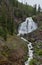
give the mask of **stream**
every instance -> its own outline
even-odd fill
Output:
[[[28,51],[29,57],[28,59],[25,63],[25,65],[29,65],[29,63],[33,58],[33,50],[32,43],[25,39],[26,38],[21,37],[21,39],[30,44],[27,44],[29,52]]]
[[[28,47],[29,52],[27,53],[29,53],[29,57],[27,61],[26,60],[25,65],[29,65],[29,63],[33,58],[33,52],[32,47],[33,49],[32,44],[33,43],[29,42]]]
[[[37,23],[34,22],[32,18],[33,17],[28,17],[30,18],[26,18],[26,20],[22,23],[21,24],[19,27],[17,36],[20,36],[22,33],[22,35],[27,34],[32,32],[36,30],[37,28]],[[27,40],[24,38],[23,39],[23,35],[21,38],[21,39],[30,44],[27,44],[28,48],[28,53],[29,57],[27,61],[26,60],[25,65],[29,65],[30,62],[33,58],[33,48],[32,43]]]

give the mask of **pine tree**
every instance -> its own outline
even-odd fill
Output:
[[[39,4],[38,7],[38,13],[40,13],[41,8]]]
[[[36,15],[36,9],[37,5],[35,3],[33,10],[33,15]]]
[[[7,36],[7,10],[3,0],[2,1],[1,12],[1,23],[3,30],[3,37],[6,42]]]

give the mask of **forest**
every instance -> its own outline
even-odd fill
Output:
[[[17,0],[4,0],[4,1],[3,0],[0,0],[0,35],[4,37],[5,40],[7,36],[7,33],[13,35],[14,31],[15,33],[18,33],[16,32],[17,30],[16,30],[18,28],[18,24],[19,22],[18,21],[23,21],[26,17],[31,17],[34,16],[34,17],[37,16],[38,14],[40,14],[40,9],[41,9],[40,6],[38,7],[38,11],[36,10],[36,4],[34,5],[34,7],[27,5],[27,3],[26,4],[24,4],[17,1]],[[16,21],[16,20],[18,20]],[[15,24],[17,24],[15,25]],[[18,23],[17,22],[18,22]]]

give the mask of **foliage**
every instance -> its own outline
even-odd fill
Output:
[[[33,10],[33,15],[36,15],[37,11],[36,10],[37,5],[35,3]]]
[[[12,35],[13,35],[13,33],[17,30],[16,27],[20,24],[16,25],[14,24],[16,24],[15,19],[15,18],[19,19],[20,17],[23,22],[23,19],[27,17],[27,16],[31,16],[36,15],[36,4],[33,9],[33,7],[26,4],[21,3],[16,0],[0,0],[1,1],[0,8],[0,27],[1,25],[3,32],[4,30],[5,35],[2,37],[6,36],[5,38],[7,38],[7,33],[7,32]],[[17,23],[18,23],[18,22],[17,21]]]
[[[38,13],[40,13],[41,8],[39,4],[38,9]]]
[[[36,65],[37,61],[38,60],[33,59],[30,61],[30,65]]]
[[[0,25],[2,28],[2,29],[4,32],[2,35],[5,40],[7,39],[7,32],[8,32],[12,35],[13,35],[14,29],[13,27],[14,25],[13,12],[13,8],[9,6],[8,8],[7,5],[6,6],[5,1],[2,0],[1,9],[0,21]]]
[[[42,56],[42,50],[39,50],[38,53],[39,56]]]

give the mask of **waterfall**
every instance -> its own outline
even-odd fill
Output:
[[[33,31],[37,29],[37,23],[34,22],[32,18],[33,17],[30,17],[26,18],[26,20],[22,23],[21,23],[18,29],[19,36],[21,33],[22,35],[33,32]]]
[[[22,23],[21,24],[19,27],[17,36],[21,35],[22,33],[22,35],[33,32],[33,31],[37,29],[37,24],[33,21],[32,17],[28,17],[30,18],[26,18],[26,20]],[[33,58],[33,50],[32,43],[25,39],[26,38],[21,37],[21,39],[30,44],[26,44],[28,45],[28,51],[29,49],[28,53],[29,57],[27,61],[26,60],[25,65],[29,65],[29,63]]]

